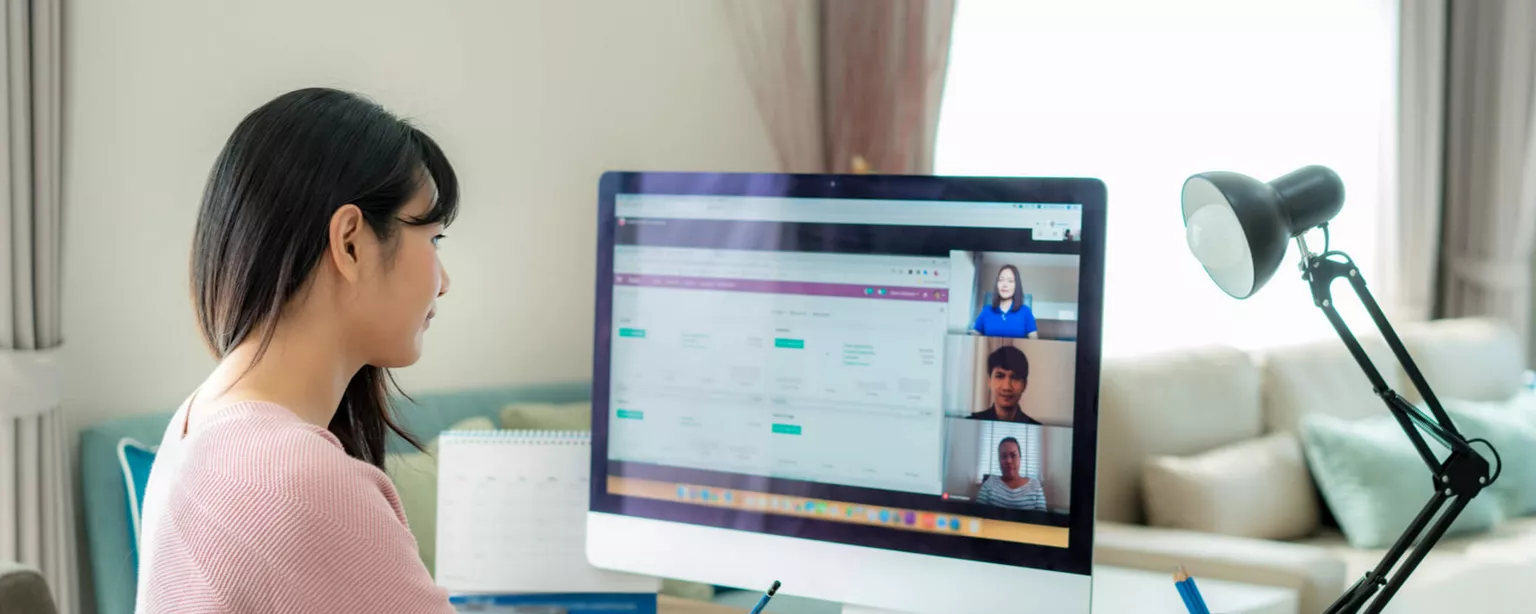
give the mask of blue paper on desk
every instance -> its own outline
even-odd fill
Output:
[[[482,614],[657,614],[657,593],[531,593],[527,594],[490,594],[458,595],[450,597],[450,602],[458,612]]]

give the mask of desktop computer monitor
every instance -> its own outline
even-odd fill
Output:
[[[1096,428],[1105,229],[1105,187],[1093,179],[747,174],[609,173],[600,182],[588,558],[599,567],[748,589],[783,581],[782,592],[890,612],[996,612],[1089,613]]]

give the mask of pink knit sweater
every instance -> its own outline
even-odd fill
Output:
[[[383,471],[346,455],[339,441],[325,429],[304,422],[281,405],[248,401],[213,412],[184,437],[185,407],[176,413],[159,449],[145,493],[137,602],[139,614],[179,612],[453,612],[444,590],[436,586],[421,562],[394,486]]]

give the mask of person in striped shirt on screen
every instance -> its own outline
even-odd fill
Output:
[[[1043,488],[1038,479],[1020,476],[1021,458],[1021,448],[1018,440],[1013,437],[1006,437],[1000,441],[998,448],[999,463],[1001,471],[1001,476],[988,476],[981,485],[977,498],[978,502],[982,504],[1015,509],[1039,511],[1047,511],[1047,503]]]

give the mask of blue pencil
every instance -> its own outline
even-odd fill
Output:
[[[1200,611],[1200,614],[1212,614],[1204,601],[1203,597],[1198,588],[1193,577],[1191,575],[1187,581],[1188,589],[1191,597]]]
[[[1188,585],[1184,582],[1176,579],[1175,584],[1176,589],[1184,603],[1189,614],[1199,614],[1199,611],[1192,599],[1188,589]]]
[[[1211,614],[1198,590],[1193,579],[1181,565],[1174,577],[1176,587],[1185,602],[1186,607],[1190,614]]]
[[[775,595],[781,584],[779,581],[774,581],[770,587],[763,595],[751,611],[750,614],[759,614],[763,612],[771,598]]]

